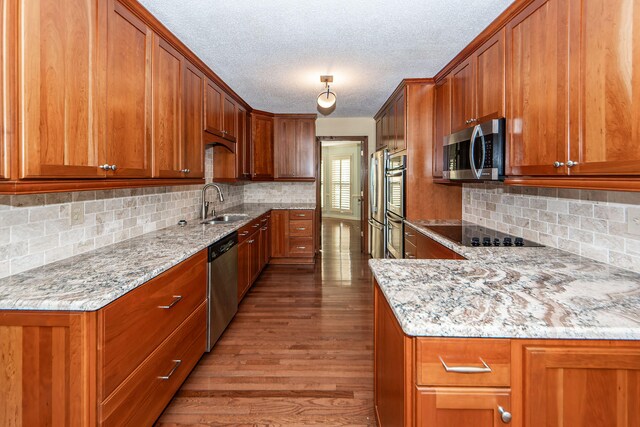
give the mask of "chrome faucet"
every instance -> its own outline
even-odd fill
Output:
[[[217,189],[219,197],[219,201],[221,202],[225,201],[221,190],[219,186],[214,183],[209,183],[205,184],[202,190],[202,197],[201,216],[202,220],[206,220],[208,213],[210,202],[207,202],[205,198],[207,189],[211,187],[215,187]],[[215,206],[212,210],[212,215],[215,216]]]

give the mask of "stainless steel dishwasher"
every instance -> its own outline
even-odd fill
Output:
[[[237,312],[238,303],[237,294],[237,232],[234,233],[209,246],[208,257],[209,264],[208,275],[208,328],[207,351],[211,350]]]

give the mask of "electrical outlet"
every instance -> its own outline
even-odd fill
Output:
[[[70,211],[71,219],[71,226],[82,225],[84,222],[84,204],[82,203],[75,203],[71,205],[71,213]]]
[[[627,217],[627,233],[640,236],[640,208],[628,208]]]

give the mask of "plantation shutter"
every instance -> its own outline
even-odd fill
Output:
[[[344,156],[342,157],[334,157],[331,161],[331,209],[334,210],[344,212],[351,212],[351,156]]]

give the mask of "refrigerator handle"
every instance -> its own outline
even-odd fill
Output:
[[[377,202],[377,190],[376,186],[378,159],[374,157],[372,160],[372,166],[370,172],[370,190],[371,210],[373,214],[377,213],[378,209]]]

